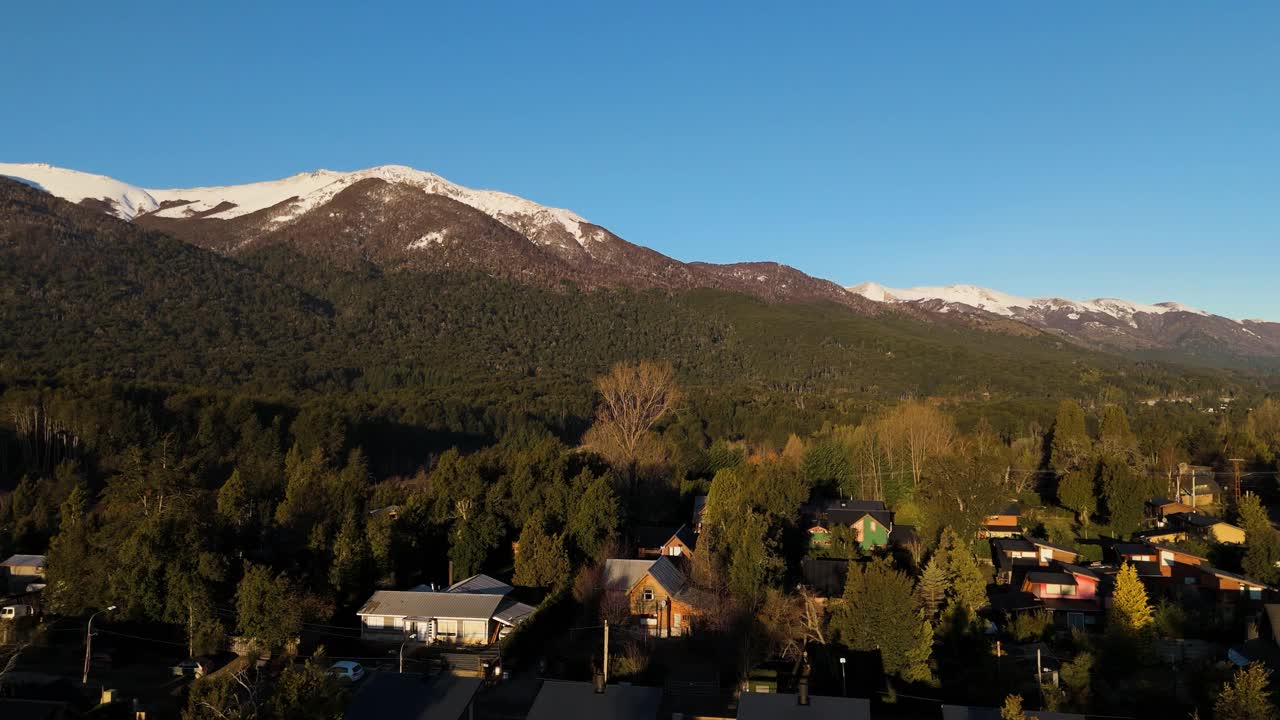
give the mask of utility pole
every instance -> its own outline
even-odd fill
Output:
[[[1240,465],[1245,461],[1241,458],[1232,458],[1228,460],[1232,464],[1234,480],[1234,485],[1233,490],[1235,499],[1238,503],[1241,493],[1241,487],[1240,480],[1241,476],[1240,471]]]
[[[603,671],[604,681],[607,685],[609,669],[609,624],[607,619],[604,622],[603,649]]]

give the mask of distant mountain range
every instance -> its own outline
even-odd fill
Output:
[[[1272,358],[1280,356],[1280,323],[1257,320],[1235,320],[1173,302],[1146,304],[1112,298],[1077,301],[1053,297],[1028,298],[970,285],[955,285],[936,287],[891,288],[870,282],[846,288],[851,292],[873,301],[897,307],[914,309],[939,316],[960,315],[978,321],[1014,321],[1048,332],[1067,337],[1089,346],[1104,349],[1218,362],[1231,358],[1247,362],[1249,358]]]
[[[900,315],[926,321],[1016,335],[1045,333],[1092,348],[1136,356],[1216,365],[1276,367],[1280,362],[1280,323],[1255,320],[1233,320],[1171,302],[1148,305],[1110,298],[1080,302],[1054,298],[1024,298],[972,286],[894,289],[870,283],[847,288],[771,261],[724,264],[682,262],[630,242],[568,210],[549,207],[503,192],[465,188],[431,173],[391,164],[352,172],[319,170],[278,180],[230,186],[150,190],[107,177],[41,164],[0,163],[0,176],[8,176],[58,196],[232,258],[244,257],[273,248],[286,248],[343,270],[368,269],[378,272],[477,271],[499,278],[553,289],[567,283],[583,289],[624,287],[673,291],[707,287],[744,293],[770,302],[835,303],[865,316]]]

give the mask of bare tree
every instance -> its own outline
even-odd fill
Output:
[[[636,461],[638,453],[653,425],[678,402],[680,395],[675,383],[673,370],[669,364],[643,361],[635,364],[616,363],[608,374],[597,379],[596,386],[603,400],[597,409],[593,435],[601,445],[604,454],[619,463],[630,466]]]
[[[919,401],[908,401],[897,406],[878,422],[879,433],[894,456],[904,451],[909,461],[914,486],[918,488],[928,462],[950,450],[956,438],[956,432],[953,420],[934,407]]]

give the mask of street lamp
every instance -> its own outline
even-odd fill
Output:
[[[399,673],[403,675],[403,665],[404,663],[403,652],[405,645],[409,641],[417,639],[417,633],[410,633],[402,643],[399,650]]]
[[[840,657],[839,660],[842,678],[842,696],[847,696],[846,668],[847,660],[845,657]]]
[[[86,631],[85,652],[82,679],[82,685],[87,685],[90,668],[91,654],[91,646],[93,634],[92,629],[94,620],[97,614],[116,610],[117,605],[110,605],[104,610],[98,611],[92,614],[87,625]]]

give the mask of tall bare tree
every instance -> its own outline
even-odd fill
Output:
[[[631,466],[637,459],[638,452],[654,424],[666,413],[674,408],[680,396],[670,364],[642,361],[638,363],[616,363],[608,373],[595,381],[603,400],[597,409],[593,434],[602,445],[604,454],[620,464]]]
[[[953,420],[931,405],[918,401],[908,401],[898,405],[879,421],[880,435],[894,455],[904,451],[908,459],[914,486],[918,488],[926,467],[930,460],[945,454],[951,449],[957,434]]]

